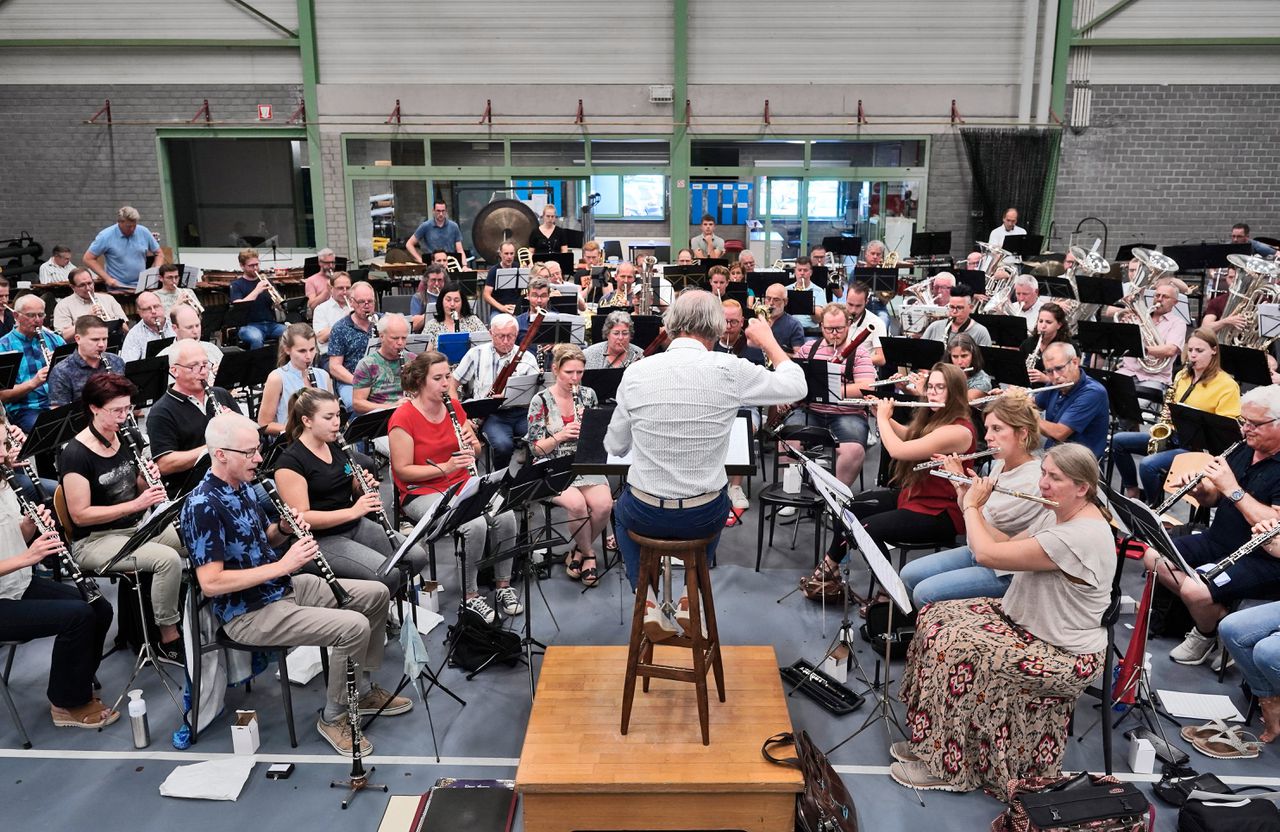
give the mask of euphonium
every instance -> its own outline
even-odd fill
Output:
[[[447,255],[445,262],[446,270],[451,273],[455,273],[463,271],[463,268],[459,260],[454,255]]]
[[[1140,329],[1144,348],[1162,345],[1163,341],[1152,320],[1145,298],[1145,292],[1164,276],[1176,274],[1179,265],[1169,256],[1144,248],[1133,248],[1133,255],[1140,264],[1132,284],[1132,292],[1120,302],[1132,312]],[[1173,356],[1161,359],[1144,356],[1139,362],[1148,373],[1158,374],[1168,369],[1174,361]]]
[[[1177,374],[1166,388],[1160,412],[1157,421],[1150,430],[1147,454],[1153,455],[1161,451],[1174,431],[1171,414],[1171,408],[1175,394],[1175,389],[1178,379],[1188,371],[1184,369]]]
[[[1258,327],[1258,305],[1280,302],[1280,289],[1271,284],[1280,274],[1280,266],[1255,255],[1230,254],[1227,259],[1236,269],[1237,276],[1230,288],[1222,318],[1238,315],[1244,318],[1244,323],[1238,328],[1232,326],[1219,331],[1220,343],[1235,346],[1262,349],[1269,347],[1273,338],[1263,338]]]

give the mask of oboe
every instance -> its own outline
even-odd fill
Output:
[[[1163,514],[1200,484],[1207,475],[1203,471],[1196,474],[1186,483],[1175,491],[1162,503],[1154,510],[1157,515]],[[1244,443],[1245,439],[1239,439],[1219,455],[1224,460],[1228,457]]]
[[[1059,504],[1054,501],[1035,495],[1027,494],[996,485],[993,490],[996,492],[1031,501],[1056,508]],[[945,471],[935,469],[928,471],[930,475],[939,477],[953,482],[971,485],[975,483],[973,479]]]
[[[261,484],[283,521],[287,521],[300,540],[313,539],[313,534],[308,530],[304,531],[299,526],[299,516],[281,497],[274,482],[265,479]],[[313,560],[322,577],[328,585],[336,600],[338,607],[343,608],[349,605],[352,600],[350,593],[342,587],[322,553],[317,549]]]
[[[963,461],[981,459],[994,455],[1000,451],[999,447],[990,447],[986,450],[969,454],[962,454],[953,458],[957,461]],[[929,470],[940,467],[952,458],[950,457],[928,461],[917,464],[913,469],[914,471]]]
[[[1062,389],[1074,386],[1078,382],[1066,382],[1035,388],[1025,389],[1026,394],[1033,396],[1040,393],[1050,391]],[[1008,394],[1009,390],[1018,388],[1009,388],[1004,391],[975,399],[970,402],[970,406],[978,406],[992,402]]]
[[[59,534],[59,548],[55,555],[80,592],[85,602],[92,603],[101,598],[101,593],[95,581],[81,572],[64,541]],[[14,469],[8,466],[4,466],[3,476],[14,494],[20,509],[31,521],[35,527],[38,537],[52,532],[56,534],[56,529],[45,522],[35,505],[23,494]]]
[[[467,445],[460,423],[454,410],[448,393],[443,393],[443,402],[452,424],[460,451],[466,451]],[[470,477],[478,477],[478,470],[474,460],[468,466],[467,471]]]
[[[1252,537],[1239,548],[1221,560],[1207,568],[1202,568],[1202,574],[1206,582],[1211,582],[1241,559],[1280,535],[1280,525]]]
[[[371,478],[367,470],[357,463],[353,451],[340,433],[336,441],[346,458],[347,463],[356,479],[363,495],[378,495],[378,489],[370,482]],[[384,508],[379,508],[375,514],[377,520],[391,544],[394,551],[400,544],[395,528],[388,517]]]

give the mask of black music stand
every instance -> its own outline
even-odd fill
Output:
[[[962,269],[958,268],[950,270],[953,275],[956,279],[957,285],[963,285],[969,287],[973,296],[986,294],[986,273],[978,269]]]
[[[812,318],[815,311],[814,299],[812,293],[806,290],[801,291],[793,290],[788,290],[785,312],[794,316],[804,316]]]
[[[830,289],[830,276],[829,271],[826,266],[818,264],[811,264],[811,283],[825,289]],[[827,294],[829,299],[831,294],[828,290]]]
[[[145,346],[145,352],[144,357],[148,359],[157,357],[166,349],[175,342],[175,337],[163,337],[148,342]]]
[[[755,271],[747,274],[747,282],[750,292],[758,298],[763,299],[769,287],[774,284],[780,284],[784,286],[792,282],[792,278],[786,271]]]
[[[662,326],[662,317],[657,315],[632,315],[635,330],[632,341],[636,346],[645,349],[656,339]],[[592,316],[594,321],[599,316]]]
[[[1026,319],[1019,315],[973,314],[972,318],[980,324],[987,328],[994,344],[1004,347],[1019,347],[1027,338],[1029,334]]]
[[[154,402],[164,395],[170,380],[168,357],[150,357],[128,362],[125,367],[125,374],[137,387],[132,399],[137,407],[144,407]]]
[[[77,350],[77,344],[74,342],[67,343],[55,348],[52,353],[52,360],[50,364],[50,371],[60,363],[64,359]]]
[[[501,407],[504,398],[498,397],[483,397],[463,401],[462,406],[468,420],[480,421],[492,415]]]
[[[1123,295],[1123,282],[1105,277],[1092,276],[1076,274],[1075,278],[1078,298],[1081,303],[1102,306],[1114,306],[1118,304]]]
[[[839,235],[837,236],[823,236],[822,241],[822,247],[834,255],[841,257],[858,257],[862,248],[862,241],[860,237]]]
[[[1145,353],[1143,346],[1140,329],[1137,324],[1082,321],[1077,324],[1077,341],[1083,354],[1099,354],[1105,356],[1107,360],[1114,361],[1123,356],[1141,358]]]
[[[572,339],[572,326],[571,322],[560,320],[554,321],[546,320],[539,328],[535,334],[532,343],[533,345],[548,346],[563,343],[570,343]]]
[[[19,352],[0,353],[0,387],[7,389],[14,388],[23,355]]]
[[[882,268],[857,266],[853,271],[852,280],[862,282],[869,286],[873,292],[883,292],[892,295],[898,295],[899,270],[895,268]]]
[[[19,458],[24,460],[36,454],[53,453],[87,425],[87,418],[82,407],[74,405],[40,411],[19,453]]]
[[[710,266],[706,264],[714,262],[705,260],[701,263],[696,265],[670,265],[663,267],[662,275],[672,286],[675,291],[679,291],[690,286],[697,287],[707,278]],[[642,279],[638,275],[636,279],[638,286]]]
[[[1076,295],[1069,280],[1063,276],[1046,276],[1037,278],[1040,296],[1046,297],[1076,299]]]
[[[1044,238],[1040,235],[1027,233],[1018,235],[1006,235],[1001,246],[1006,251],[1023,259],[1040,254]]]
[[[228,306],[220,306],[216,307],[207,307],[200,314],[201,320],[202,334],[207,341],[210,334],[221,332],[226,326],[225,322],[228,312]]]
[[[751,315],[751,306],[749,296],[749,286],[744,282],[732,282],[727,285],[723,296],[723,300],[733,300],[737,302],[742,306],[745,316]]]
[[[1176,434],[1178,447],[1186,450],[1207,452],[1215,456],[1219,455],[1232,444],[1241,438],[1240,425],[1235,419],[1175,402],[1169,407]]]
[[[946,257],[950,255],[952,243],[952,234],[949,230],[940,232],[919,232],[914,234],[911,243],[910,254],[911,258],[929,258]]]
[[[609,463],[608,454],[604,447],[604,441],[615,407],[611,404],[588,409],[584,411],[575,453],[573,458],[575,474],[584,474],[625,475],[625,463],[622,467]]]
[[[571,275],[574,270],[574,255],[570,252],[563,253],[557,252],[552,253],[539,253],[534,255],[534,263],[540,263],[555,262],[560,266],[562,275],[567,276]]]
[[[617,390],[626,368],[619,367],[611,368],[584,370],[581,385],[594,391],[599,402],[616,401]]]
[[[1222,371],[1229,373],[1238,383],[1262,386],[1272,384],[1265,350],[1226,345],[1219,346]]]
[[[1247,256],[1252,254],[1252,246],[1248,243],[1199,243],[1201,244],[1165,246],[1162,252],[1176,261],[1180,272],[1212,268],[1225,268],[1230,265],[1227,258],[1230,254],[1239,254]]]
[[[1155,244],[1144,242],[1138,242],[1121,245],[1117,250],[1116,255],[1111,262],[1126,262],[1134,258],[1132,252],[1134,248],[1143,248],[1153,250],[1156,248]]]
[[[280,309],[283,314],[286,324],[293,323],[301,323],[307,321],[307,315],[308,299],[304,296],[292,298],[285,298],[280,305]]]
[[[344,431],[344,437],[349,444],[366,441],[388,435],[388,423],[395,410],[394,408],[386,408],[353,417]]]
[[[796,403],[797,405],[817,403],[826,404],[831,402],[830,384],[828,379],[829,367],[833,366],[830,361],[818,359],[794,359],[794,361],[804,372],[807,388],[804,398]]]
[[[1118,426],[1122,423],[1141,423],[1142,412],[1137,395],[1136,384],[1133,376],[1118,372],[1092,368],[1082,368],[1084,373],[1103,385],[1106,390],[1109,402],[1108,447],[1111,447]],[[1114,469],[1115,449],[1107,455],[1103,482],[1110,482]]]
[[[258,349],[235,353],[225,353],[222,363],[218,367],[214,385],[228,390],[240,388],[249,388],[264,383],[275,366],[276,348],[265,346]]]
[[[1026,355],[1019,350],[1006,348],[985,348],[982,352],[984,364],[984,370],[997,383],[1026,388],[1030,388],[1030,382],[1026,366]]]
[[[905,366],[915,370],[929,369],[942,359],[945,347],[942,342],[928,339],[919,339],[904,337],[881,337],[881,344],[884,350],[886,367],[898,367]]]
[[[578,315],[578,296],[576,293],[572,294],[565,294],[557,293],[552,295],[549,301],[549,311],[556,313],[570,315]]]

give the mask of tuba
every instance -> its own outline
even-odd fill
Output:
[[[1121,305],[1127,307],[1134,316],[1140,329],[1144,348],[1161,345],[1162,340],[1156,329],[1146,302],[1145,292],[1163,277],[1174,274],[1178,271],[1178,263],[1164,254],[1143,248],[1133,248],[1133,255],[1139,262],[1139,268],[1132,283],[1133,288],[1129,295],[1121,300]],[[1156,374],[1166,371],[1174,362],[1173,356],[1164,359],[1145,357],[1139,360],[1142,366],[1149,373]]]
[[[989,297],[982,311],[989,314],[1005,314],[1013,289],[1013,281],[1018,275],[1018,267],[1020,260],[1014,255],[1000,247],[976,240],[979,249],[983,251],[983,256],[979,262],[979,268],[986,274],[986,292]],[[1009,273],[1007,277],[997,277],[1002,268]]]
[[[1239,329],[1233,326],[1222,330],[1219,334],[1221,343],[1231,346],[1261,349],[1267,349],[1275,338],[1262,338],[1258,324],[1258,305],[1280,303],[1280,289],[1271,283],[1280,275],[1280,265],[1254,255],[1229,254],[1227,259],[1236,269],[1237,276],[1230,288],[1222,318],[1240,314],[1246,321]]]

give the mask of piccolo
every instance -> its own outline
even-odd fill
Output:
[[[995,492],[1035,502],[1055,508],[1059,506],[1057,502],[1035,495],[1028,494],[1005,488],[997,485],[993,488]],[[971,485],[975,483],[973,479],[941,470],[934,469],[929,471],[930,475],[939,477],[953,482]]]
[[[300,540],[312,539],[313,535],[309,530],[304,531],[299,528],[299,513],[286,503],[279,493],[274,482],[270,480],[262,480],[261,485],[280,516],[281,522],[287,522]],[[327,583],[339,608],[346,608],[352,601],[352,596],[340,583],[324,555],[318,548],[312,560],[323,580]]]
[[[1162,503],[1154,511],[1156,515],[1163,514],[1200,484],[1207,475],[1203,472],[1198,472],[1189,481],[1175,491]],[[1219,455],[1224,460],[1246,441],[1240,438]]]
[[[963,461],[980,459],[995,455],[1001,450],[996,447],[990,447],[986,450],[968,454],[963,454],[953,458],[957,461]],[[944,457],[944,458],[922,462],[913,467],[913,471],[929,470],[940,467],[953,457]]]
[[[978,406],[989,403],[998,399],[1007,394],[1012,390],[1024,390],[1027,395],[1036,395],[1040,393],[1055,390],[1062,389],[1074,386],[1078,382],[1066,382],[1057,384],[1045,386],[1037,388],[1007,388],[998,393],[993,394],[975,399],[970,402],[970,406]]]
[[[1218,562],[1201,570],[1205,582],[1211,582],[1237,562],[1274,539],[1280,535],[1280,525],[1267,531],[1254,536],[1236,550]]]

